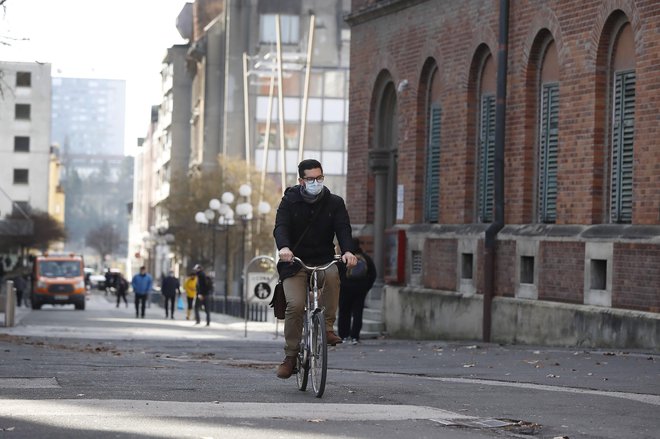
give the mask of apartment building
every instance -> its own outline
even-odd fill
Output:
[[[2,60],[0,67],[2,74],[0,105],[0,161],[4,170],[0,174],[0,218],[10,215],[19,208],[27,212],[34,208],[47,213],[48,208],[51,119],[51,65],[46,63],[6,62]]]

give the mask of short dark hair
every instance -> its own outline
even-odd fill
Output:
[[[140,270],[146,270],[146,266],[142,266],[141,265]],[[108,270],[109,272],[109,269]]]
[[[320,162],[318,160],[314,159],[305,159],[299,163],[298,168],[299,177],[304,179],[304,171],[306,170],[320,168],[323,173],[323,169]]]

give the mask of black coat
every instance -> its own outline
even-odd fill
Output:
[[[278,249],[289,247],[295,255],[309,265],[320,265],[331,261],[335,255],[334,242],[335,235],[341,249],[342,254],[347,251],[353,252],[352,230],[348,213],[343,199],[324,188],[324,195],[316,203],[310,204],[305,201],[300,193],[301,187],[297,185],[286,189],[277,211],[273,235]],[[278,269],[281,279],[292,276],[300,270],[299,264],[278,263]],[[296,246],[301,236],[310,225],[301,242]],[[311,225],[312,220],[319,209],[320,211]]]
[[[174,297],[178,293],[180,293],[180,284],[178,279],[172,276],[166,276],[162,282],[161,289],[161,293],[166,297]]]
[[[361,254],[365,259],[367,266],[367,274],[362,278],[346,278],[346,271],[345,267],[340,267],[339,271],[341,283],[341,292],[358,293],[367,293],[372,287],[377,276],[377,273],[375,265],[371,257],[360,249],[358,249],[356,255]]]

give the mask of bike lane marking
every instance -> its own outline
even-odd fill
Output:
[[[411,377],[426,380],[436,381],[461,384],[473,384],[504,387],[508,387],[556,392],[612,397],[625,399],[648,404],[660,406],[660,395],[632,393],[628,392],[610,391],[558,386],[554,386],[543,384],[491,380],[470,378],[435,377],[429,376],[380,372],[348,370],[343,370],[344,373],[365,374],[394,377]]]

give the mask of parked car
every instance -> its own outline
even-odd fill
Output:
[[[98,290],[105,290],[105,276],[102,274],[95,273],[90,275],[90,289],[94,288]]]

